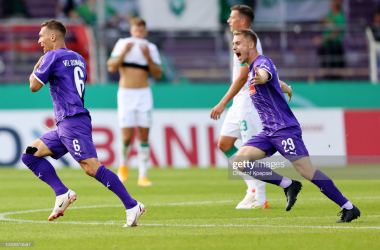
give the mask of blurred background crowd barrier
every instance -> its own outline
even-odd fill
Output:
[[[232,37],[226,22],[230,13],[230,7],[236,4],[245,4],[254,7],[255,19],[252,28],[256,31],[261,41],[265,55],[271,58],[277,66],[281,78],[292,81],[306,81],[310,83],[326,80],[370,81],[377,84],[377,50],[377,42],[380,38],[380,17],[379,2],[375,0],[318,0],[207,0],[59,0],[55,1],[33,0],[0,0],[0,84],[12,84],[26,82],[31,69],[38,58],[42,55],[42,50],[37,43],[39,26],[44,19],[55,18],[63,21],[68,25],[67,46],[83,55],[89,63],[90,82],[102,84],[119,80],[117,74],[109,75],[105,65],[114,45],[119,38],[129,36],[129,20],[136,15],[146,19],[150,33],[148,39],[158,45],[164,64],[164,78],[160,81],[172,84],[179,84],[183,82],[200,83],[204,82],[225,83],[230,81],[229,62]],[[339,7],[334,7],[334,2],[340,3]]]

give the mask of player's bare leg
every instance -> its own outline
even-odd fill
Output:
[[[309,156],[305,156],[292,162],[293,165],[302,176],[307,179],[320,188],[321,192],[342,208],[342,216],[338,223],[345,222],[349,222],[359,217],[361,213],[357,207],[353,206],[351,202],[347,200],[334,184],[331,179],[319,170],[316,170],[312,165]],[[302,187],[301,183],[295,180],[291,180],[276,173],[269,168],[261,166],[254,161],[259,159],[265,152],[255,147],[244,147],[238,153],[237,159],[239,159],[239,162],[249,161],[249,165],[239,169],[239,170],[264,181],[279,186],[283,187],[288,200],[286,210],[289,211],[297,200],[296,198]]]
[[[89,158],[78,162],[82,168],[83,168],[86,174],[90,176],[95,178],[96,174],[98,170],[101,165],[98,159],[99,158]]]
[[[233,161],[234,162],[236,154],[238,151],[238,149],[234,145],[237,139],[238,138],[227,136],[220,135],[218,142],[218,148],[225,154],[228,159],[228,164],[232,165]],[[255,187],[254,183],[252,182],[247,182],[248,190],[251,190],[251,192],[254,193]],[[253,193],[253,198],[254,198],[254,194]]]
[[[42,140],[38,138],[33,142],[31,143],[29,147],[36,148],[37,150],[34,154],[34,156],[41,157],[51,156],[54,154],[51,151],[45,144]],[[24,150],[23,154],[27,153],[26,152],[26,150]]]
[[[349,222],[359,217],[360,217],[360,210],[356,207],[347,199],[343,195],[335,185],[331,179],[321,171],[316,169],[313,167],[309,156],[306,156],[292,162],[293,165],[296,169],[304,178],[309,180],[319,188],[321,192],[331,200],[341,207],[341,219],[337,223],[345,222]]]
[[[314,175],[317,170],[314,168],[310,160],[310,157],[306,156],[292,162],[292,164],[299,174],[306,179],[310,181],[312,181]]]
[[[126,208],[127,218],[127,222],[124,227],[132,227],[137,225],[137,222],[140,216],[144,214],[146,210],[144,205],[138,202],[131,197],[125,187],[116,175],[112,171],[108,169],[103,165],[102,166],[97,158],[89,158],[78,162],[85,171],[87,175],[93,177],[100,182],[111,191],[118,196],[123,203]]]
[[[267,155],[264,151],[258,148],[250,146],[245,146],[241,148],[237,153],[235,162],[251,161],[255,161],[259,160],[263,158]],[[241,170],[242,172],[242,169],[238,169]]]
[[[238,150],[234,145],[237,139],[238,138],[227,136],[220,135],[218,143],[218,148],[225,154],[228,160],[228,164],[232,166],[233,163],[235,159],[236,154]],[[244,198],[236,207],[236,209],[251,209],[255,198],[256,187],[254,181],[255,180],[249,180],[244,178],[245,183],[246,181],[247,187],[246,194]]]
[[[149,181],[147,177],[147,172],[148,164],[150,153],[148,141],[149,133],[149,128],[142,127],[138,127],[137,133],[138,141],[139,139],[138,152],[138,160],[139,172],[138,185],[141,186],[151,186],[152,182]]]
[[[121,131],[122,135],[122,139],[120,155],[120,162],[118,170],[118,176],[121,182],[123,182],[127,181],[128,177],[128,171],[127,158],[129,154],[130,150],[130,146],[133,138],[134,132],[134,128],[132,127],[130,128],[122,128]]]
[[[221,135],[219,138],[218,144],[218,148],[223,152],[225,152],[232,148],[233,147],[235,142],[236,142],[237,138],[233,137],[225,136]]]
[[[53,211],[47,220],[51,221],[54,220],[63,215],[68,206],[76,201],[77,197],[76,193],[65,186],[58,177],[54,168],[51,163],[42,157],[51,156],[55,155],[51,151],[41,139],[38,139],[31,143],[23,153],[22,160],[35,175],[45,182],[55,191],[56,197],[55,205]]]

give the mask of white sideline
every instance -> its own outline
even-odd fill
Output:
[[[139,225],[146,226],[178,227],[255,227],[278,228],[303,228],[326,229],[380,229],[380,226],[355,227],[345,226],[318,226],[296,225],[239,225],[229,224],[225,225],[213,224],[206,224],[202,225],[192,224],[167,224],[163,223],[151,224],[139,223]],[[89,225],[121,225],[124,221],[88,222],[76,221],[62,221],[58,222],[25,220],[6,218],[7,215],[23,214],[37,212],[49,211],[52,209],[41,209],[22,211],[0,213],[0,222],[7,223],[55,223],[66,224]],[[205,201],[193,202],[171,203],[162,204],[162,203],[149,204],[148,206],[172,206],[191,205],[204,204],[227,203],[237,202],[234,200],[222,200],[220,201]],[[306,219],[329,218],[334,218],[335,216],[306,217],[305,217],[299,216],[301,217],[272,217],[250,218],[234,218],[234,220],[252,220],[275,219]],[[124,205],[95,205],[93,206],[70,207],[70,210],[77,209],[89,209],[93,208],[116,207],[121,207]],[[352,199],[380,199],[380,197],[359,197]],[[327,198],[307,198],[301,200],[327,200]],[[189,219],[178,219],[174,220],[165,220],[165,222],[172,221],[192,221]],[[282,201],[285,199],[268,199],[268,201]],[[367,215],[364,217],[380,217],[380,215]],[[221,221],[224,219],[208,219],[206,220]],[[163,220],[157,220],[158,222]]]

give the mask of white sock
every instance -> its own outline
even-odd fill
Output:
[[[353,209],[353,204],[349,201],[345,203],[341,208],[343,210],[345,207],[348,211],[349,210]]]
[[[254,181],[256,186],[255,197],[255,199],[259,201],[260,203],[264,204],[266,200],[266,191],[265,189],[266,183],[262,181],[255,179]]]
[[[292,180],[289,179],[285,177],[284,176],[280,184],[280,187],[285,188],[289,187],[292,183]]]
[[[255,179],[250,176],[244,176],[244,181],[245,181],[247,185],[247,189],[252,192],[252,190],[256,190],[255,192],[257,192],[257,188],[256,184],[255,183]]]
[[[147,177],[147,166],[149,158],[150,152],[148,143],[140,143],[138,147],[138,157],[139,175],[139,179],[143,177]]]
[[[253,177],[247,175],[246,174],[243,178],[247,185],[248,190],[252,192],[252,190],[255,190],[256,189],[255,180]],[[233,154],[233,155],[228,158],[229,165],[232,166],[234,162],[236,155],[236,153]]]
[[[120,150],[121,148],[120,157],[120,165],[127,165],[127,158],[130,151],[130,145],[125,145],[122,141],[121,145]]]

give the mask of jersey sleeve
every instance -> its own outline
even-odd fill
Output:
[[[153,62],[158,65],[161,65],[162,63],[159,52],[157,46],[153,44],[149,44],[149,48],[150,56]]]
[[[110,57],[112,58],[116,58],[121,55],[122,52],[125,46],[125,42],[124,44],[123,39],[119,39],[115,45]]]
[[[269,81],[272,79],[273,75],[273,69],[269,60],[265,59],[261,59],[258,63],[257,65],[257,69],[259,70],[261,69],[266,70],[269,74],[268,82]]]
[[[44,85],[49,82],[50,77],[50,73],[53,66],[57,58],[57,54],[53,52],[49,52],[47,53],[46,53],[42,60],[40,65],[38,69],[37,70],[33,72],[34,77],[43,85]]]
[[[263,55],[263,51],[261,43],[259,38],[257,36],[257,41],[256,48],[259,54],[262,55]]]

